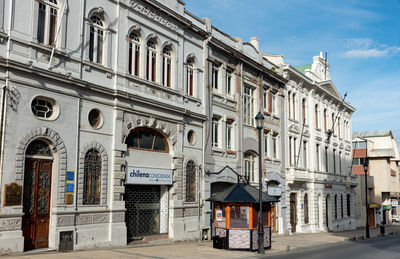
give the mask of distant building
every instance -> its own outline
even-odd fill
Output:
[[[367,157],[369,161],[368,174],[368,209],[369,225],[372,226],[383,224],[390,224],[392,221],[392,215],[400,216],[400,210],[398,207],[400,199],[400,185],[399,168],[400,156],[397,143],[393,136],[391,130],[378,130],[374,131],[366,131],[354,132],[352,141],[353,149],[353,174],[358,176],[359,184],[357,188],[357,198],[362,202],[358,205],[360,213],[357,217],[363,227],[365,224],[365,189],[364,170],[363,165]]]

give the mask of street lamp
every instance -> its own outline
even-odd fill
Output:
[[[367,179],[367,175],[369,164],[368,158],[366,157],[364,161],[363,168],[364,168],[365,176],[365,197],[366,215],[366,238],[370,238],[369,231],[369,226],[368,209],[368,192]]]
[[[258,252],[259,254],[263,254],[265,253],[264,248],[264,233],[262,215],[262,162],[262,150],[261,146],[262,140],[262,132],[264,121],[264,117],[261,112],[258,112],[258,113],[255,118],[256,122],[256,126],[258,130],[259,138],[258,148],[259,156],[259,213],[258,215],[259,219],[258,240]]]

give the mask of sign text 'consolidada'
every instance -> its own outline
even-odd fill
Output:
[[[140,167],[127,167],[127,171],[126,182],[128,184],[138,184],[159,185],[172,185],[172,170],[170,169],[145,168]]]

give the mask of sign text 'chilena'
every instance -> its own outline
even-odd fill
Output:
[[[172,183],[172,170],[170,169],[147,168],[137,167],[129,167],[128,165],[127,172],[126,183],[129,184],[141,184],[164,185],[171,185]]]

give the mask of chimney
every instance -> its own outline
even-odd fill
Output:
[[[259,40],[258,38],[254,36],[255,37],[251,37],[250,39],[250,43],[255,47],[258,52],[259,50]]]

